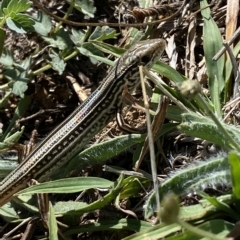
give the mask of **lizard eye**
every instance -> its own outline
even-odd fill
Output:
[[[142,63],[146,64],[150,62],[151,60],[152,59],[148,56],[143,56],[141,60]]]

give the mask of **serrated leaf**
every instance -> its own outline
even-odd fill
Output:
[[[66,64],[64,61],[56,52],[52,51],[52,53],[48,55],[51,57],[52,61],[47,61],[51,63],[53,69],[59,73],[59,75],[62,75],[63,71],[65,70]]]
[[[4,65],[5,66],[12,66],[14,61],[13,60],[13,56],[10,50],[6,49],[4,49],[2,56],[0,58],[0,63]]]
[[[33,18],[34,20],[34,24],[33,26],[36,32],[40,34],[42,36],[47,36],[50,32],[52,28],[52,25],[51,18],[46,14],[41,11],[38,11],[38,13],[37,17]]]
[[[71,39],[74,43],[75,45],[79,46],[84,43],[87,34],[84,32],[80,30],[77,30],[73,28],[72,31]]]
[[[53,34],[51,38],[49,37],[43,37],[44,40],[53,46],[61,50],[64,50],[66,48],[71,48],[73,44],[70,38],[68,33],[62,28],[60,28],[57,32]]]
[[[92,18],[94,17],[94,13],[96,12],[96,7],[94,7],[94,2],[91,0],[75,0],[74,3],[74,8],[75,8],[79,11],[87,15]],[[69,4],[71,2],[68,0]]]
[[[109,39],[114,39],[116,38],[118,34],[117,35],[116,30],[107,26],[102,26],[104,27],[97,26],[94,30],[94,32],[89,36],[89,40],[101,41]]]
[[[25,0],[14,0],[10,1],[7,5],[7,2],[4,3],[5,6],[3,8],[3,12],[6,14],[4,15],[10,16],[14,13],[18,13],[28,10],[30,8],[31,4],[29,1]]]
[[[28,68],[29,68],[30,64],[30,60],[28,57],[23,64],[22,62],[22,66],[15,64],[15,68],[16,76],[13,80],[14,82],[13,86],[12,91],[15,95],[19,96],[22,98],[24,97],[24,93],[27,89],[28,88],[27,83],[28,85],[29,78],[26,77]]]
[[[28,80],[26,79],[22,79],[22,81],[19,80],[14,83],[13,86],[12,92],[17,96],[20,96],[22,98],[24,97],[24,93],[27,89],[28,88],[27,84]]]
[[[143,31],[136,28],[130,28],[129,31],[129,35],[128,33],[129,39],[129,40],[127,44],[128,47],[129,45],[129,47],[133,45],[135,43],[141,40],[142,39],[144,39],[145,34],[142,32]],[[148,4],[147,6],[149,6]]]

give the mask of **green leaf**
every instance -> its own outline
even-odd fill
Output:
[[[179,214],[179,218],[185,221],[195,221],[211,215],[215,213],[216,213],[216,207],[206,199],[203,198],[196,203],[196,204],[188,206],[181,207],[180,213]],[[227,195],[222,195],[216,198],[217,201],[227,205],[230,207],[231,206],[233,202],[232,195],[230,194],[225,194]]]
[[[150,6],[152,4],[151,1],[152,0],[139,0],[139,5],[141,8],[145,8]]]
[[[125,178],[123,182],[124,187],[123,188],[120,194],[120,199],[126,199],[130,197],[140,196],[138,195],[143,191],[143,187],[147,187],[149,184],[149,179],[139,178],[135,176],[131,176],[126,178]]]
[[[105,52],[105,53],[113,55],[117,57],[120,57],[125,51],[124,49],[117,47],[114,46],[103,42],[97,41],[91,41],[92,44],[96,47],[103,52]]]
[[[17,120],[21,118],[25,112],[27,108],[28,108],[31,101],[31,97],[30,96],[26,96],[22,99],[20,99],[20,102],[18,104],[17,108],[16,108],[12,119],[11,120],[10,124],[8,126],[7,130],[5,131],[3,136],[1,136],[0,141],[6,140],[4,139],[8,137],[9,137],[10,132],[15,125]]]
[[[90,212],[101,209],[116,198],[119,194],[121,191],[123,186],[123,182],[124,176],[121,174],[117,180],[118,181],[115,181],[113,186],[109,193],[107,194],[102,198],[90,204],[89,204],[82,208],[78,209],[77,209],[74,211],[69,211],[68,215],[81,215],[85,213]]]
[[[73,44],[70,38],[68,33],[62,28],[59,29],[59,30],[52,35],[52,37],[44,37],[43,35],[43,39],[50,44],[55,47],[61,50],[65,50],[63,49],[68,48],[68,49],[72,48]]]
[[[179,107],[171,105],[169,105],[167,109],[166,118],[177,122],[180,123],[182,120],[181,114],[183,114],[183,112]]]
[[[173,192],[178,195],[185,193],[187,193],[191,190],[204,189],[210,186],[225,186],[230,184],[230,173],[228,159],[229,158],[220,156],[202,163],[193,164],[186,169],[178,171],[163,182],[160,186],[159,190],[160,196],[164,196],[169,191]],[[152,193],[148,199],[145,205],[145,217],[152,215],[156,205],[156,200],[155,193]]]
[[[123,135],[107,141],[94,145],[87,149],[82,151],[68,163],[68,165],[56,171],[56,174],[52,177],[57,178],[57,174],[58,175],[64,176],[71,171],[82,168],[82,167],[87,166],[94,164],[102,164],[112,157],[115,156],[128,149],[132,146],[143,141],[145,141],[144,140],[146,136],[145,134],[141,135],[142,134],[131,134],[127,135]]]
[[[20,218],[16,211],[15,211],[13,207],[10,207],[10,203],[9,203],[7,204],[6,204],[0,208],[0,213],[1,219],[2,217],[5,221],[10,222],[20,220]]]
[[[167,225],[162,223],[150,227],[146,229],[131,235],[122,239],[123,240],[140,240],[151,239],[182,240],[206,240],[210,238],[205,238],[194,235],[193,233],[186,230],[182,231],[184,230],[179,226],[181,225],[173,224]],[[211,220],[198,225],[198,227],[206,231],[212,232],[218,236],[220,236],[225,237],[233,227],[235,225],[233,224],[228,222],[220,219],[221,220],[217,219],[215,220]],[[183,207],[183,211],[187,211],[187,207]]]
[[[34,21],[29,17],[26,15],[18,13],[11,18],[7,18],[6,22],[8,27],[12,30],[17,32],[18,33],[25,33],[29,31],[33,31],[34,30],[33,25],[34,25]]]
[[[94,7],[94,3],[93,0],[75,0],[74,3],[74,8],[75,8],[79,11],[87,15],[92,18],[94,17],[94,13],[96,12],[96,7]],[[71,5],[71,1],[68,0],[68,1]]]
[[[9,159],[5,159],[5,157],[1,156],[0,163],[0,178],[1,180],[5,177],[19,165],[17,161],[17,159]],[[3,144],[1,142],[0,145],[0,149],[1,149]]]
[[[232,223],[225,221],[221,219],[215,219],[203,223],[197,226],[199,228],[208,232],[210,232],[214,234],[219,239],[224,239],[225,237],[230,231],[233,227],[234,226]],[[196,235],[194,232],[191,232],[187,230],[183,232],[167,238],[165,239],[172,240],[208,240],[211,238]]]
[[[167,123],[163,125],[162,128],[160,132],[156,138],[157,139],[161,137],[163,135],[171,131],[176,128],[178,124],[176,123]],[[144,142],[142,142],[138,144],[134,152],[133,157],[132,159],[134,164],[138,161],[141,153]]]
[[[182,114],[183,119],[182,123],[178,126],[181,132],[185,133],[188,135],[201,138],[202,139],[209,141],[218,145],[224,148],[232,149],[232,147],[223,135],[219,131],[219,130],[215,124],[210,118],[197,115],[193,113],[185,113],[187,114]],[[239,144],[240,144],[240,131],[237,127],[223,123],[221,123],[231,137]]]
[[[27,85],[29,81],[29,76],[27,76],[27,72],[30,66],[30,58],[26,58],[24,62],[22,62],[22,66],[16,66],[15,64],[16,76],[14,80],[13,78],[14,83],[13,85],[12,92],[16,95],[21,97],[22,99],[24,96],[24,94],[28,87]]]
[[[24,96],[25,91],[28,89],[27,83],[28,85],[28,80],[27,78],[23,78],[19,77],[15,80],[17,81],[13,84],[12,93],[13,93],[17,96],[20,96],[22,99]]]
[[[90,57],[90,59],[93,64],[97,64],[98,62],[99,61],[95,61],[97,60],[89,56],[94,55],[99,56],[105,58],[104,54],[92,44],[88,42],[87,43],[83,43],[81,47],[77,49],[84,55]]]
[[[77,30],[73,28],[72,30],[72,34],[71,39],[74,43],[75,45],[80,46],[83,44],[86,39],[86,35],[87,35],[86,33],[80,30]]]
[[[1,4],[0,5],[1,8],[0,9],[3,14],[3,9],[6,8],[7,8],[7,7],[12,0],[3,0]]]
[[[125,47],[129,47],[133,45],[135,43],[141,40],[142,39],[143,41],[144,36],[149,35],[145,32],[144,34],[143,31],[136,28],[130,28],[129,30],[128,37],[129,35],[129,40],[127,44],[126,43]]]
[[[82,208],[87,206],[87,203],[83,202],[67,201],[68,202],[61,201],[59,201],[54,204],[54,208],[56,215],[66,216],[65,219],[68,217],[68,213],[71,211],[75,211]],[[72,216],[70,216],[70,217],[72,221]],[[76,223],[75,221],[74,223]]]
[[[47,182],[32,186],[19,192],[18,191],[18,195],[23,194],[47,193],[73,193],[86,190],[93,188],[108,188],[112,186],[113,182],[110,181],[102,178],[92,177],[78,177],[74,178],[70,178],[57,180],[55,181]]]
[[[109,39],[116,39],[117,35],[116,30],[107,26],[102,26],[104,27],[97,26],[93,32],[89,37],[89,41],[93,40],[97,41],[101,41]]]
[[[150,239],[148,240],[159,239],[168,239],[167,236],[170,235],[170,236],[180,232],[181,231],[181,227],[176,224],[173,224],[167,225],[163,223],[162,224],[158,224],[154,226],[152,226],[139,232],[136,232],[136,233],[122,239],[123,240],[145,240]]]
[[[152,70],[153,70],[161,74],[172,81],[176,84],[177,83],[181,83],[186,80],[185,79],[180,73],[171,67],[169,65],[159,61],[153,66]]]
[[[88,232],[90,228],[94,233],[96,231],[114,231],[118,230],[120,231],[123,229],[137,232],[141,231],[146,230],[151,227],[152,227],[152,224],[145,221],[138,220],[136,219],[125,218],[121,219],[101,220],[75,227],[70,228],[72,229],[67,229],[64,233],[65,236],[72,236],[73,234],[77,234],[83,232]]]
[[[230,170],[231,170],[232,186],[233,189],[232,189],[235,202],[235,206],[237,207],[238,213],[240,213],[240,178],[239,174],[240,170],[240,154],[235,152],[230,152],[229,155],[229,162],[231,167]]]
[[[6,92],[4,96],[3,96],[1,100],[0,98],[0,109],[4,108],[8,101],[11,95],[11,94],[10,90],[9,92]]]
[[[2,63],[5,67],[8,66],[12,66],[14,62],[13,56],[11,51],[7,49],[5,49],[4,48],[3,53],[0,58],[0,63]]]
[[[28,10],[30,8],[31,4],[29,1],[25,0],[12,0],[7,4],[8,1],[4,1],[4,5],[6,6],[2,7],[3,9],[3,13],[4,11],[5,15],[10,16],[13,14],[11,13],[18,13]]]
[[[85,48],[81,47],[77,47],[77,48],[81,54],[85,55],[86,56],[90,57],[92,63],[96,64],[96,62],[97,64],[99,60],[100,61],[107,64],[111,66],[114,66],[114,62],[108,59],[104,56],[100,56],[93,54]]]
[[[30,58],[26,58],[24,62],[20,63],[23,65],[19,65],[19,64],[14,62],[11,55],[8,55],[8,51],[7,54],[2,56],[2,57],[0,60],[0,61],[4,62],[9,65],[11,65],[12,66],[7,66],[4,72],[4,77],[9,80],[9,83],[12,87],[12,91],[14,94],[23,98],[24,96],[24,94],[27,88],[27,85],[29,81],[29,77],[30,76],[26,77],[28,75],[27,73],[30,66]]]
[[[203,17],[204,21],[203,32],[203,45],[206,64],[209,80],[209,88],[212,102],[214,103],[215,109],[218,116],[222,116],[221,109],[221,100],[220,96],[223,90],[225,85],[223,77],[224,61],[224,55],[217,60],[219,61],[213,61],[212,59],[217,52],[221,49],[222,45],[222,37],[219,30],[217,25],[211,17],[210,10],[207,6],[208,4],[206,0],[200,0],[200,6],[202,9],[201,13]]]
[[[21,25],[16,22],[9,17],[9,18],[6,19],[6,23],[9,28],[14,31],[21,34],[26,33],[26,32],[21,26]]]
[[[75,183],[74,184],[77,189],[78,185],[83,185],[83,186],[82,190],[91,188],[91,187],[95,188],[99,186],[101,186],[104,188],[111,186],[111,188],[108,194],[96,201],[89,204],[82,203],[78,203],[66,202],[63,206],[69,205],[64,209],[56,209],[57,214],[61,214],[68,215],[72,217],[81,215],[85,213],[90,212],[101,209],[115,199],[119,194],[123,186],[123,180],[124,176],[121,174],[118,179],[118,180],[113,183],[103,179],[90,177],[74,178],[72,178],[72,180],[76,179],[80,179]],[[68,181],[68,179],[62,179],[60,183],[58,179],[58,188],[61,189],[61,188],[60,184],[64,183],[63,184],[64,188],[65,186],[64,181]],[[19,194],[23,193],[27,195],[28,188],[26,189],[17,194]],[[34,187],[29,188],[30,189],[36,189],[37,186],[32,186]],[[81,184],[81,181],[84,180],[85,178],[84,184]],[[69,183],[69,188],[71,188],[71,186]],[[87,185],[89,181],[90,185]],[[92,183],[90,182],[94,179]],[[35,191],[30,191],[33,192],[37,192]],[[55,183],[57,182],[56,180]]]
[[[52,240],[58,240],[58,229],[57,222],[55,217],[54,208],[52,206],[51,202],[49,202],[49,239]]]
[[[198,194],[202,197],[207,200],[214,206],[215,206],[218,210],[223,211],[225,212],[233,218],[236,218],[234,219],[238,220],[240,219],[240,215],[234,211],[232,207],[230,206],[229,205],[229,204],[222,201],[218,201],[220,200],[216,197],[212,197],[205,193],[200,191],[197,191]]]
[[[36,32],[42,36],[47,36],[50,32],[52,28],[52,22],[50,17],[46,14],[41,11],[38,11],[37,13],[37,17],[33,18],[34,22],[34,24],[33,26]]]
[[[49,54],[50,58],[51,56],[52,61],[47,61],[50,63],[51,63],[53,69],[59,73],[59,75],[62,75],[65,69],[66,65],[65,61],[54,51],[52,49],[52,53]]]
[[[0,56],[1,58],[4,46],[5,36],[6,34],[4,29],[0,28]]]
[[[22,135],[24,131],[25,128],[23,127],[22,126],[21,131],[18,131],[16,132],[4,139],[4,143],[8,143],[12,144],[13,143],[17,143]]]

